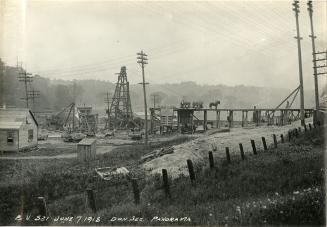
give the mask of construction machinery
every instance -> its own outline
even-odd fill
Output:
[[[133,140],[141,140],[144,134],[144,133],[141,129],[137,128],[132,128],[134,129],[131,129],[128,135],[128,137],[132,139]]]
[[[75,110],[75,103],[72,103],[70,104],[58,112],[54,114],[48,119],[47,120],[47,124],[49,128],[54,128],[55,130],[59,130],[74,131],[75,129],[75,118],[74,114]]]

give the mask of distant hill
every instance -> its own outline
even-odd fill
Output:
[[[147,95],[148,107],[153,106],[152,94],[158,95],[157,101],[157,105],[172,105],[177,106],[183,98],[188,101],[203,101],[206,107],[210,103],[219,99],[221,103],[220,107],[227,108],[252,108],[253,106],[262,107],[275,107],[294,89],[286,89],[263,87],[245,86],[241,85],[237,86],[215,85],[199,85],[193,82],[181,82],[183,83],[165,84],[151,84],[147,86]],[[91,105],[100,113],[104,113],[105,104],[104,103],[106,92],[114,93],[115,84],[107,81],[91,80],[77,80],[73,81],[59,80],[52,80],[39,76],[35,76],[32,84],[28,86],[31,89],[39,90],[41,95],[35,102],[34,109],[38,111],[45,110],[58,110],[70,104],[73,100],[75,89],[76,101],[77,105]],[[18,68],[5,66],[4,72],[2,76],[3,86],[2,94],[4,103],[9,106],[25,107],[25,102],[20,98],[24,96],[24,84],[18,81]],[[143,93],[141,85],[133,83],[130,87],[130,91],[133,111],[143,111]],[[313,90],[305,90],[305,106],[309,108],[314,106],[314,94]],[[293,105],[298,108],[298,98]]]

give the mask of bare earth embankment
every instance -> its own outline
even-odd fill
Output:
[[[273,134],[276,134],[278,140],[280,140],[280,135],[283,134],[286,140],[288,130],[292,129],[296,127],[300,127],[300,122],[294,122],[290,125],[282,126],[283,127],[276,126],[245,128],[232,128],[230,132],[218,133],[211,135],[202,135],[198,138],[188,142],[174,146],[174,153],[157,158],[148,162],[143,165],[144,169],[148,171],[152,174],[161,173],[161,169],[168,169],[171,174],[176,177],[180,174],[188,175],[187,169],[186,160],[189,159],[196,163],[202,164],[207,161],[208,151],[212,151],[212,145],[217,146],[217,151],[212,152],[215,157],[225,157],[225,147],[229,147],[231,154],[239,154],[239,143],[243,144],[245,155],[253,153],[250,141],[252,138],[255,142],[257,149],[263,149],[261,137],[265,137],[267,145],[273,144]],[[306,120],[308,124],[310,121]]]

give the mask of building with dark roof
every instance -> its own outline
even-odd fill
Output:
[[[38,142],[37,140],[38,136],[38,124],[33,114],[29,109],[15,108],[6,108],[4,109],[0,109],[0,151],[20,151],[26,149],[32,148],[37,146]]]

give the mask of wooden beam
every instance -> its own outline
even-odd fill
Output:
[[[220,128],[220,111],[216,110],[216,127],[219,128]]]
[[[208,130],[207,129],[207,110],[204,110],[204,124],[203,122],[204,131]]]

